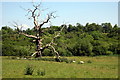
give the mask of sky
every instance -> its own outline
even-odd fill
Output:
[[[54,25],[59,26],[65,23],[68,24],[76,25],[76,23],[81,23],[79,24],[85,25],[87,23],[95,23],[99,24],[109,22],[113,25],[118,24],[118,2],[43,2],[41,5],[41,9],[46,9],[45,11],[41,13],[42,17],[40,17],[40,20],[44,20],[46,17],[45,15],[48,13],[55,11],[56,11],[55,15],[58,16],[57,18],[53,19],[51,19],[51,23],[48,24],[43,27],[48,27],[50,25]],[[28,17],[31,15],[25,16],[27,13],[23,8],[27,9],[29,8],[33,8],[31,2],[2,2],[2,13],[0,13],[2,16],[2,21],[0,19],[0,21],[2,24],[2,26],[6,26],[5,25],[9,26],[13,28],[12,24],[14,24],[13,21],[17,22],[20,26],[21,24],[25,26],[25,28],[33,28],[33,24],[34,25],[32,20],[28,20]]]

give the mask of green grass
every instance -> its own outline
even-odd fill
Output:
[[[71,59],[75,59],[77,61],[74,63],[57,62],[47,61],[30,60],[18,60],[8,59],[8,57],[2,57],[2,77],[5,78],[118,78],[118,57],[116,56],[100,56],[96,57],[66,57],[71,60]],[[32,66],[34,69],[33,75],[24,75],[24,72],[27,65],[32,65]],[[37,71],[39,70],[45,70],[45,75],[43,76],[37,75]],[[79,60],[80,62],[81,60],[85,62],[84,64],[78,64]],[[87,63],[87,61],[91,61],[93,63]]]

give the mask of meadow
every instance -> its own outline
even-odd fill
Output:
[[[16,59],[10,59],[10,57],[7,57],[3,56],[2,59],[2,77],[5,78],[118,78],[118,56],[104,56],[88,57],[64,57],[70,60],[74,60],[77,62],[73,63],[60,62],[48,61],[31,60],[23,59],[18,60]],[[31,65],[33,67],[34,71],[32,75],[25,75],[25,69],[27,65]],[[37,76],[37,72],[38,70],[45,71],[45,75],[44,76],[38,75]],[[79,61],[83,61],[86,63],[82,64],[78,64]]]

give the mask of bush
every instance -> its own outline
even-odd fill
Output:
[[[69,60],[66,58],[61,58],[61,60],[60,58],[61,62],[72,63],[73,61],[74,60]]]
[[[39,57],[38,59],[37,57],[37,60],[48,61],[55,61],[55,59],[53,58],[43,58]]]
[[[92,61],[90,60],[88,60],[87,63],[92,63]]]
[[[81,64],[79,61],[78,64]]]
[[[109,48],[109,44],[107,42],[103,41],[99,41],[95,43],[93,49],[94,50],[92,50],[95,55],[106,55]],[[95,44],[96,44],[96,45],[95,46]]]
[[[47,73],[45,73],[45,68],[43,71],[39,70],[37,71],[37,75],[43,76]]]
[[[53,61],[60,62],[57,58],[37,58],[36,60],[49,61]],[[67,63],[68,62],[69,63],[71,61],[66,58],[60,58],[61,62],[66,62]]]
[[[69,60],[66,58],[61,58],[61,60],[60,58],[61,62],[67,62]]]
[[[89,39],[85,38],[83,39],[79,39],[78,38],[79,42],[77,42],[75,46],[71,49],[69,49],[72,53],[74,56],[90,56],[92,52],[93,47],[91,43],[90,44],[90,39],[93,40],[91,38],[87,38]]]
[[[94,32],[89,33],[93,36],[94,40],[98,40],[104,36],[98,31],[92,31]]]
[[[113,52],[109,51],[108,52],[107,50],[106,55],[113,55]]]
[[[43,56],[53,56],[53,54],[51,50],[47,49],[46,48],[43,52]]]
[[[11,59],[16,59],[16,57],[14,56],[12,56]]]
[[[28,55],[28,51],[24,48],[17,48],[16,46],[9,44],[3,44],[2,47],[2,55],[5,56],[27,56]]]
[[[30,65],[28,65],[25,70],[25,75],[32,75],[34,70],[32,66]]]
[[[15,52],[13,51],[15,50],[14,46],[13,46],[9,44],[10,45],[6,44],[3,44],[2,47],[2,55],[5,56],[15,56]]]

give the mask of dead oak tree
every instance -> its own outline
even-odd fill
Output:
[[[43,39],[42,36],[42,26],[50,21],[51,18],[57,18],[52,14],[55,12],[53,12],[49,14],[47,14],[47,19],[45,20],[41,23],[39,23],[38,18],[41,14],[40,11],[39,7],[40,9],[40,4],[36,5],[33,5],[34,9],[33,10],[31,9],[27,9],[28,14],[31,13],[31,18],[33,19],[34,27],[34,31],[37,33],[34,35],[29,35],[23,32],[22,29],[23,25],[21,28],[19,28],[17,23],[15,21],[14,27],[16,27],[18,32],[20,33],[18,34],[21,34],[27,37],[32,38],[33,38],[36,44],[36,52],[31,55],[32,56],[37,55],[34,57],[42,57],[43,50],[44,51],[47,47],[49,50],[49,47],[51,47],[55,53],[56,55],[56,60],[57,58],[60,62],[59,54],[54,47],[54,45],[56,45],[54,42],[55,39],[59,36],[60,36],[60,32],[62,31],[64,27],[62,27],[60,31],[52,38],[51,42],[45,45],[42,44]]]

